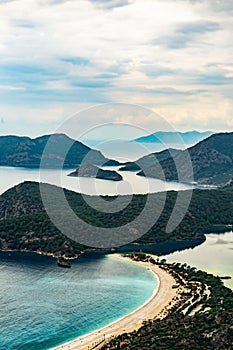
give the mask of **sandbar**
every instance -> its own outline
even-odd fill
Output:
[[[97,350],[103,346],[105,341],[106,341],[113,337],[126,332],[131,332],[138,329],[142,326],[142,322],[154,318],[160,314],[162,310],[173,303],[177,292],[177,291],[171,287],[176,283],[173,277],[167,272],[162,269],[157,265],[152,264],[148,262],[135,262],[129,258],[121,256],[120,254],[114,254],[110,256],[114,258],[127,260],[133,262],[131,263],[139,264],[151,270],[155,275],[158,281],[158,286],[150,299],[137,309],[117,320],[97,330],[77,338],[73,340],[53,348],[53,350],[89,350],[93,349]]]

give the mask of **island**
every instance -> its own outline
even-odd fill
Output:
[[[115,171],[111,170],[106,170],[102,169],[99,167],[89,163],[84,162],[74,171],[69,174],[68,176],[75,177],[87,177],[100,179],[104,180],[115,181],[120,181],[123,179],[121,175]]]
[[[60,267],[67,268],[71,268],[71,265],[69,260],[65,258],[61,257],[60,256],[57,260],[57,265]]]

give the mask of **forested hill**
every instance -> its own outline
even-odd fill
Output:
[[[161,158],[161,152],[146,156],[143,160],[141,158],[137,163],[142,166],[142,170],[139,175],[163,179],[163,177],[170,181],[178,181],[177,168],[178,168],[186,182],[194,181],[200,184],[223,185],[233,178],[233,133],[218,133],[211,136],[192,147],[188,148],[188,150],[193,170],[193,179],[191,178],[190,165],[187,161],[187,152],[181,150],[175,153],[172,149],[170,155],[163,158]],[[160,162],[158,166],[156,166],[156,162]],[[127,165],[129,169],[129,164],[127,164]]]
[[[118,165],[118,162],[109,160],[104,157],[100,151],[93,150],[79,141],[75,141],[64,134],[54,134],[50,135],[46,135],[33,139],[28,137],[10,136],[0,136],[0,166],[27,167],[39,167],[43,153],[49,140],[49,145],[48,152],[43,157],[43,166],[45,167],[54,168],[63,166],[64,161],[64,168],[76,168],[82,161],[85,156],[89,153],[89,162],[94,164],[101,165],[107,162],[112,165]]]
[[[34,182],[25,182],[14,187],[0,196],[0,250],[16,250],[42,252],[46,254],[52,253],[58,256],[63,255],[70,257],[77,255],[86,248],[63,235],[51,222],[46,213],[41,200],[39,188],[39,184]],[[233,211],[233,186],[228,186],[224,188],[216,190],[194,190],[192,200],[189,208],[184,218],[178,227],[170,233],[166,233],[166,227],[177,197],[177,193],[173,191],[167,193],[166,203],[163,211],[158,220],[151,229],[136,241],[142,244],[176,241],[187,241],[204,240],[203,233],[211,230],[214,225],[225,225],[233,223],[232,213]],[[121,197],[125,202],[126,208],[117,213],[102,213],[88,206],[81,194],[66,190],[64,192],[68,202],[76,214],[83,220],[90,224],[90,229],[85,232],[87,236],[92,234],[91,225],[96,226],[109,228],[109,234],[111,234],[111,228],[121,226],[132,221],[132,228],[134,219],[139,216],[145,205],[147,199],[147,195],[134,195],[132,201],[128,204],[128,196]],[[148,218],[155,216],[157,208],[162,201],[163,193],[152,194],[155,206],[147,208],[147,212]],[[61,220],[65,220],[67,216],[67,212],[60,212]],[[112,200],[115,198],[105,197],[106,200]],[[90,202],[94,197],[89,197]],[[77,232],[81,229],[77,226]]]
[[[122,167],[119,169],[122,171],[133,171],[146,169],[146,170],[151,167],[150,166],[154,164],[154,163],[161,162],[171,157],[174,157],[180,153],[180,150],[170,148],[159,152],[152,153],[144,156],[140,158],[135,162],[128,162],[124,163]]]
[[[121,175],[115,171],[113,170],[105,170],[91,164],[83,162],[75,171],[70,173],[68,176],[75,177],[85,177],[94,178],[112,181],[120,181],[123,179]]]

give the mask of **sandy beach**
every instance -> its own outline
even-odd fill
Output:
[[[99,349],[103,345],[104,341],[112,337],[125,332],[130,332],[141,327],[143,321],[154,318],[170,303],[177,292],[172,286],[175,282],[172,276],[157,266],[147,262],[134,262],[129,258],[125,258],[118,254],[114,254],[111,258],[129,260],[133,263],[142,265],[151,270],[155,274],[158,281],[158,287],[155,291],[152,297],[141,306],[129,314],[102,328],[95,331],[53,348],[53,350],[84,350]]]

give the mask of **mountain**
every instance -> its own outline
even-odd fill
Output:
[[[75,257],[79,255],[83,248],[83,246],[64,236],[52,223],[46,213],[42,202],[38,183],[26,182],[10,189],[0,196],[0,250],[11,250],[35,252],[42,254],[57,256]]]
[[[169,157],[161,161],[159,166],[153,165],[149,166],[137,174],[140,175],[149,177],[163,179],[163,175],[169,181],[178,181],[177,167],[182,175],[183,181],[188,182],[192,182],[192,180],[199,184],[217,185],[218,186],[227,184],[233,177],[233,133],[218,133],[220,134],[215,134],[191,147],[186,151],[179,151],[173,158]],[[193,171],[193,180],[190,174],[190,164],[187,160],[187,151],[188,151],[192,165]]]
[[[100,179],[115,181],[120,181],[123,179],[122,176],[115,171],[109,170],[104,170],[98,167],[88,163],[82,163],[75,171],[70,173],[68,176],[75,177],[88,177]]]
[[[10,136],[0,136],[0,166],[27,167],[32,167],[39,168],[44,150],[47,150],[43,157],[43,167],[54,168],[64,167],[65,168],[76,168],[82,161],[86,155],[88,158],[88,162],[101,165],[108,162],[108,165],[118,165],[118,162],[110,160],[104,157],[100,151],[93,150],[87,146],[78,141],[75,141],[64,134],[54,134],[50,135],[46,135],[33,139],[28,137]]]
[[[10,189],[0,196],[0,250],[12,250],[36,252],[56,256],[75,257],[88,248],[74,241],[66,236],[54,226],[47,214],[41,199],[39,183],[34,182],[25,182]],[[228,230],[225,225],[232,224],[233,200],[233,186],[230,184],[224,188],[209,190],[194,190],[192,194],[192,200],[181,223],[172,231],[167,232],[166,228],[177,198],[177,193],[173,191],[168,192],[165,205],[159,218],[149,230],[141,237],[136,240],[132,250],[143,249],[147,244],[147,249],[158,254],[164,253],[183,248],[194,246],[201,243],[205,240],[204,233],[213,232],[213,228]],[[72,210],[61,205],[58,210],[52,196],[48,198],[50,206],[54,205],[61,223],[66,227],[70,225],[77,235],[93,238],[93,227],[108,227],[110,237],[115,236],[111,228],[123,226],[122,234],[133,241],[133,235],[142,223],[135,221],[145,207],[148,195],[119,196],[123,210],[106,212],[90,207],[88,203],[95,203],[96,196],[85,196],[87,202],[82,195],[68,190],[64,190],[64,195]],[[150,200],[154,203],[147,208],[144,219],[145,222],[156,216],[161,207],[164,196],[163,192],[150,195]],[[84,232],[80,225],[73,226],[71,216],[73,212],[84,221],[90,225]],[[59,191],[58,187],[43,183],[43,191],[49,194],[53,191]],[[116,197],[101,197],[101,202],[103,199],[113,201]],[[180,195],[185,197],[190,191],[181,191]]]
[[[180,151],[175,149],[169,149],[159,152],[151,153],[151,154],[144,156],[140,158],[135,162],[127,162],[118,170],[123,171],[137,171],[142,169],[146,169],[151,166],[152,162],[158,163],[172,156],[173,157],[177,155]]]
[[[214,133],[210,131],[202,132],[195,131],[183,132],[166,132],[160,131],[152,134],[140,137],[134,140],[134,141],[144,143],[164,143],[165,145],[174,144],[179,144],[182,142],[187,145],[195,144],[213,134]]]

